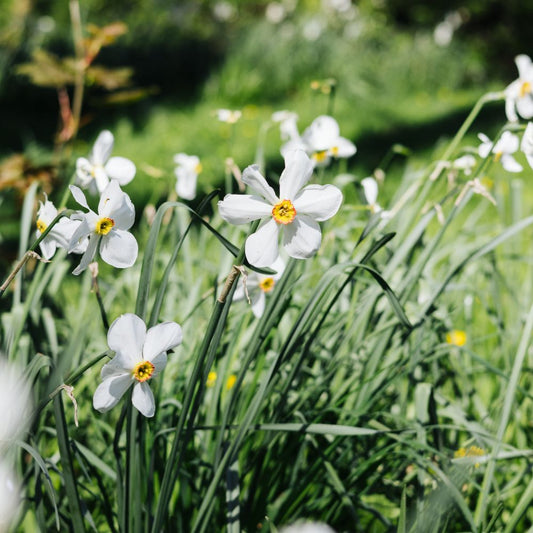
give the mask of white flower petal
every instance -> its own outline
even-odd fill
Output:
[[[522,98],[519,98],[516,102],[516,106],[518,113],[521,117],[525,119],[529,119],[533,117],[533,99],[530,94],[529,94]]]
[[[515,103],[516,101],[515,96],[507,96],[505,102],[505,111],[507,118],[509,122],[518,122],[519,118],[516,112],[515,107]],[[481,156],[484,157],[486,156]]]
[[[181,344],[182,340],[182,329],[176,322],[165,322],[152,327],[147,332],[143,350],[143,356],[145,360],[152,361],[157,355],[167,351]]]
[[[271,265],[275,262],[279,255],[278,246],[279,227],[275,220],[272,218],[259,227],[257,231],[248,237],[245,244],[245,252],[248,262],[253,265],[259,267],[267,267]]]
[[[83,216],[77,227],[73,233],[69,242],[67,252],[72,253],[76,249],[78,249],[80,245],[93,231],[86,216]],[[79,221],[70,219],[76,223]]]
[[[515,63],[517,67],[519,75],[519,78],[527,78],[531,75],[530,73],[533,66],[530,57],[525,54],[521,54],[515,57]]]
[[[108,347],[119,355],[126,368],[131,370],[138,362],[142,360],[143,347],[146,337],[146,326],[143,320],[133,313],[127,313],[118,317],[111,325],[108,331],[107,338]]]
[[[86,198],[84,194],[79,187],[78,187],[74,185],[70,185],[69,188],[76,202],[86,209],[90,210],[89,206],[88,206]]]
[[[336,187],[332,185],[309,185],[302,190],[296,197],[293,204],[298,214],[308,215],[318,221],[323,221],[328,219],[336,214],[343,200],[343,196],[340,190]]]
[[[297,137],[292,139],[281,146],[280,151],[281,154],[285,159],[289,153],[293,151],[300,150],[307,152],[311,152],[312,151],[309,147],[304,141],[301,137]]]
[[[273,188],[269,185],[264,177],[260,173],[258,165],[249,165],[243,172],[242,177],[242,181],[253,189],[257,193],[268,201],[271,205],[275,205],[280,201],[277,197]]]
[[[266,300],[265,294],[262,290],[258,290],[251,299],[251,306],[253,314],[258,318],[262,316],[264,312]]]
[[[378,185],[376,180],[372,177],[368,177],[361,180],[361,185],[363,188],[363,192],[366,200],[369,205],[372,205],[376,203],[378,195]]]
[[[154,364],[154,373],[151,375],[154,377],[162,371],[166,367],[167,361],[167,354],[166,352],[162,352],[152,358],[151,362]]]
[[[508,154],[503,154],[501,158],[501,163],[503,167],[506,171],[515,173],[522,172],[523,168],[515,159],[512,155]]]
[[[117,181],[121,185],[125,185],[132,181],[136,172],[136,168],[134,163],[128,159],[123,157],[113,157],[105,164],[105,171],[108,177]]]
[[[108,217],[114,220],[115,228],[122,230],[127,230],[133,225],[135,218],[135,209],[128,195],[121,190],[117,180],[111,180],[102,195],[99,202],[98,213],[100,217]]]
[[[220,216],[226,221],[237,225],[247,223],[267,216],[271,216],[273,206],[269,204],[263,199],[257,196],[251,195],[227,194],[223,200],[218,202]]]
[[[138,253],[138,245],[134,236],[129,232],[113,228],[109,233],[101,238],[100,253],[101,258],[107,263],[117,268],[126,268],[131,266],[135,263]]]
[[[289,256],[299,259],[304,259],[312,256],[319,250],[321,243],[321,231],[317,222],[308,216],[302,215],[297,215],[294,222],[284,227],[283,238],[283,244],[285,249]]]
[[[54,239],[49,238],[50,234],[42,240],[39,244],[43,258],[46,260],[50,260],[54,255],[56,251],[57,245]],[[38,231],[37,236],[41,235]]]
[[[93,407],[100,412],[106,412],[115,406],[132,383],[132,376],[128,374],[125,374],[114,377],[110,377],[104,380],[96,389],[93,398]]]
[[[175,189],[179,197],[186,200],[192,200],[196,197],[197,181],[197,175],[195,172],[191,172],[183,168],[176,168],[175,172],[177,179],[176,185]]]
[[[114,138],[111,132],[107,130],[103,130],[98,136],[95,142],[91,153],[89,158],[93,164],[103,166],[108,159],[112,151],[114,142]]]
[[[316,118],[304,132],[302,137],[306,143],[310,146],[313,151],[320,151],[327,150],[334,146],[340,134],[340,130],[337,121],[331,117],[326,115],[323,115]]]
[[[283,200],[287,199],[293,201],[296,195],[309,180],[313,172],[314,165],[306,153],[300,150],[289,152],[285,157],[285,168],[282,173],[280,179],[280,199]]]
[[[350,157],[356,153],[357,149],[354,143],[340,136],[330,150],[331,154],[335,156],[335,157],[346,158]]]
[[[89,239],[86,251],[84,253],[81,258],[80,263],[72,272],[74,275],[78,275],[85,270],[92,261],[95,255],[98,244],[99,238],[96,236],[94,236]],[[71,251],[70,248],[69,246],[69,251]]]
[[[147,382],[136,382],[133,388],[132,400],[133,405],[146,417],[153,417],[155,413],[155,402],[153,394]]]
[[[505,131],[495,145],[492,151],[494,154],[501,153],[505,153],[509,154],[513,153],[517,151],[519,147],[519,140],[518,136],[513,134],[509,131]]]

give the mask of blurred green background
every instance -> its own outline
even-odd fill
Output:
[[[108,127],[115,135],[114,154],[131,158],[138,167],[137,177],[126,189],[140,210],[148,202],[158,203],[166,198],[175,185],[172,156],[179,151],[200,156],[204,170],[198,184],[205,192],[223,181],[226,157],[232,156],[241,169],[255,160],[257,141],[273,111],[287,108],[298,113],[300,133],[317,115],[331,112],[340,123],[342,134],[357,143],[358,153],[339,170],[349,170],[361,178],[373,171],[393,144],[400,143],[420,156],[454,133],[475,101],[488,90],[500,90],[517,76],[513,56],[527,52],[533,3],[478,0],[428,2],[407,0],[284,0],[276,1],[80,0],[80,8],[85,37],[90,34],[90,23],[101,27],[121,20],[129,31],[101,50],[94,63],[109,69],[128,67],[133,71],[129,84],[106,91],[97,80],[87,78],[79,134],[68,143],[58,168],[56,137],[60,127],[57,87],[37,85],[19,67],[30,62],[36,50],[43,50],[59,59],[75,56],[68,1],[60,0],[0,0],[0,117],[0,191],[2,203],[0,230],[4,251],[12,248],[17,238],[19,209],[26,184],[37,178],[45,182],[52,197],[71,177],[76,157],[87,155],[99,131]],[[263,138],[266,163],[278,171],[282,163],[279,153],[280,141],[278,127],[271,127]],[[478,125],[490,134],[505,118],[501,104],[484,112]],[[222,107],[243,110],[243,118],[234,126],[217,122],[214,111]],[[334,82],[334,95],[327,93],[330,80]],[[314,80],[319,80],[318,89],[310,88]]]

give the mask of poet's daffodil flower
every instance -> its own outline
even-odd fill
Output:
[[[478,138],[481,140],[481,144],[478,148],[478,153],[480,157],[484,158],[488,157],[490,153],[494,154],[494,160],[501,163],[504,169],[510,172],[516,173],[522,171],[522,167],[515,159],[512,154],[513,154],[519,149],[519,141],[518,137],[509,131],[504,131],[499,140],[492,146],[493,143],[489,137],[482,133],[478,133]]]
[[[515,61],[519,75],[517,79],[505,88],[505,109],[507,117],[510,122],[518,122],[520,116],[525,119],[533,118],[533,64],[530,58],[524,54],[516,56]]]
[[[43,258],[47,260],[51,259],[55,254],[57,247],[68,249],[70,241],[74,233],[81,223],[80,221],[61,218],[51,229],[45,238],[39,244]],[[58,214],[57,210],[53,203],[46,198],[44,203],[40,202],[40,207],[38,211],[36,224],[37,228],[36,233],[37,238],[45,231]],[[87,239],[83,239],[76,247],[71,250],[74,253],[83,253],[87,246]]]
[[[119,185],[115,180],[111,181],[101,195],[98,208],[98,214],[91,210],[88,205],[84,193],[77,187],[71,184],[70,189],[75,199],[80,205],[88,210],[86,214],[78,213],[71,216],[75,220],[81,220],[81,223],[71,238],[68,251],[73,252],[85,238],[90,238],[86,250],[73,274],[77,275],[84,271],[93,259],[98,247],[100,255],[105,262],[117,268],[125,268],[133,265],[137,257],[138,247],[135,237],[128,231],[134,223],[135,215],[135,209],[128,195],[121,190]]]
[[[252,272],[248,274],[245,281],[236,288],[233,299],[237,301],[248,297],[250,302],[253,314],[258,318],[262,316],[265,308],[266,298],[266,294],[270,293],[274,288],[276,283],[280,278],[285,268],[285,263],[281,257],[278,258],[270,267],[277,272],[271,275],[260,274],[256,272]]]
[[[529,122],[524,132],[522,139],[520,148],[525,155],[529,164],[533,169],[533,122]]]
[[[260,267],[271,266],[278,257],[278,242],[280,233],[285,250],[289,256],[300,259],[309,258],[317,252],[321,243],[321,231],[318,222],[331,218],[338,210],[342,201],[342,192],[334,185],[306,185],[313,172],[314,165],[304,151],[292,151],[285,156],[285,167],[280,178],[280,192],[279,197],[260,173],[257,165],[251,165],[244,170],[242,179],[256,194],[247,195],[229,194],[218,204],[221,217],[232,224],[243,224],[259,219],[263,220],[258,230],[247,238],[245,245],[246,257],[250,264]]]
[[[284,156],[289,151],[297,149],[303,149],[311,158],[316,166],[323,166],[327,165],[332,157],[339,158],[346,158],[350,157],[356,153],[356,147],[352,142],[345,138],[340,136],[340,129],[336,120],[332,116],[323,115],[316,118],[304,132],[300,138],[293,139],[282,146],[281,152]]]
[[[76,184],[84,189],[88,189],[91,194],[101,194],[108,184],[110,180],[115,180],[121,185],[125,185],[131,181],[135,176],[136,168],[133,162],[123,157],[110,157],[113,148],[114,138],[110,131],[105,130],[100,133],[95,142],[92,150],[88,158],[78,158],[76,164]]]
[[[102,382],[95,391],[93,399],[93,407],[101,412],[106,412],[115,406],[127,390],[133,385],[132,403],[145,417],[152,417],[155,412],[155,403],[153,394],[149,386],[148,381],[157,375],[165,368],[167,361],[167,351],[179,345],[182,341],[182,329],[176,322],[167,322],[154,326],[147,330],[144,321],[135,314],[128,313],[117,318],[109,328],[107,340],[110,349],[117,353],[109,363],[104,365],[101,371]]]

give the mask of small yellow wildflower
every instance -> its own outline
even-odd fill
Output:
[[[486,455],[486,451],[478,446],[473,445],[466,448],[462,447],[454,452],[454,458],[480,457]],[[480,463],[475,463],[475,468],[479,467]]]
[[[228,378],[226,382],[226,388],[227,390],[231,390],[235,384],[237,379],[237,377],[235,374],[231,374]]]
[[[214,371],[210,371],[207,378],[206,385],[208,387],[213,387],[215,384],[217,377],[217,373]]]
[[[454,345],[460,347],[464,346],[466,344],[467,338],[466,332],[462,330],[451,330],[446,335],[446,342],[451,345]]]

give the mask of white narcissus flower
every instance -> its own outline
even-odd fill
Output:
[[[47,260],[51,259],[55,254],[57,247],[68,249],[69,243],[74,233],[79,226],[81,222],[65,218],[61,218],[52,228],[45,238],[39,244],[43,258]],[[37,238],[45,231],[58,214],[57,210],[51,201],[46,198],[44,203],[40,202],[40,207],[37,213],[37,218],[36,223],[37,229],[35,234]],[[87,239],[81,241],[77,247],[71,250],[74,253],[83,253],[87,246]]]
[[[321,166],[327,165],[332,157],[341,158],[346,158],[350,157],[356,153],[356,147],[352,142],[345,138],[340,136],[340,129],[336,120],[329,116],[323,115],[316,118],[304,132],[300,138],[293,139],[280,148],[283,156],[289,151],[297,149],[302,149],[306,151],[316,165]]]
[[[519,119],[518,115],[525,119],[533,118],[533,64],[530,58],[524,54],[516,56],[515,61],[519,75],[517,79],[505,88],[505,109],[508,120],[516,123]]]
[[[243,300],[247,295],[250,301],[253,314],[258,318],[262,316],[265,308],[266,298],[266,294],[270,293],[274,288],[276,283],[282,275],[285,269],[285,263],[281,257],[277,257],[279,258],[269,267],[277,272],[271,275],[258,273],[253,271],[247,276],[245,281],[238,285],[233,297],[234,301]]]
[[[77,275],[84,271],[95,256],[98,246],[100,255],[105,262],[117,268],[125,268],[133,265],[138,255],[138,246],[135,237],[128,231],[134,223],[135,215],[135,209],[128,195],[121,190],[119,185],[116,181],[112,180],[103,192],[100,198],[97,214],[89,208],[84,193],[77,187],[71,184],[70,189],[75,199],[80,205],[88,210],[86,214],[78,213],[71,216],[76,220],[81,220],[81,224],[72,236],[69,246],[69,252],[73,251],[83,239],[89,238],[87,248],[73,274]]]
[[[165,368],[167,361],[167,351],[182,343],[182,329],[176,322],[167,322],[154,326],[147,330],[144,321],[135,314],[128,313],[117,318],[109,328],[107,340],[110,349],[117,353],[115,357],[108,363],[103,366],[101,372],[102,382],[95,391],[93,399],[93,407],[101,412],[106,412],[115,406],[127,390],[133,385],[132,403],[145,417],[152,417],[155,412],[155,403],[153,394],[149,386],[148,381],[153,378]]]
[[[248,166],[243,172],[242,181],[251,187],[256,194],[247,195],[229,194],[218,204],[221,217],[232,224],[244,224],[255,220],[262,219],[259,229],[247,238],[245,245],[246,258],[250,264],[259,267],[271,266],[278,257],[278,241],[280,233],[284,248],[289,256],[300,259],[309,258],[317,252],[321,243],[321,231],[318,222],[327,220],[336,214],[342,202],[342,192],[334,185],[309,185],[304,187],[311,177],[314,165],[304,151],[292,151],[285,156],[285,167],[280,178],[280,192],[279,197],[260,173],[257,165]]]
[[[186,200],[192,200],[196,197],[197,177],[202,170],[202,166],[198,157],[194,155],[188,155],[184,153],[179,153],[174,156],[174,162],[176,163],[175,174],[177,179],[176,186],[176,191],[178,196]]]
[[[272,113],[272,121],[280,124],[280,134],[282,140],[287,141],[299,138],[299,134],[297,126],[298,115],[294,112],[284,110],[280,111]]]
[[[529,122],[524,132],[521,143],[521,150],[525,155],[530,166],[533,168],[533,122]]]
[[[76,164],[76,184],[84,189],[88,189],[90,193],[95,195],[103,192],[111,180],[115,180],[121,185],[125,185],[131,181],[135,176],[136,168],[133,162],[123,157],[110,157],[113,148],[114,138],[110,131],[105,130],[100,133],[95,142],[92,150],[88,158],[78,158]]]
[[[454,160],[451,166],[454,169],[463,171],[465,175],[470,175],[474,166],[476,165],[476,158],[471,154],[466,154]]]
[[[228,123],[233,124],[237,122],[241,117],[243,113],[239,110],[219,109],[215,111],[219,121]]]
[[[513,154],[519,149],[519,140],[517,136],[508,131],[505,131],[491,149],[492,143],[491,139],[481,132],[478,136],[482,143],[478,148],[478,153],[480,157],[484,158],[488,157],[490,153],[494,154],[494,160],[501,163],[504,169],[514,173],[522,171],[522,167],[515,159],[512,154]]]

